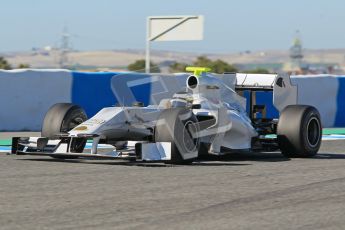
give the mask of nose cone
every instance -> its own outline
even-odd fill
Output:
[[[95,116],[84,122],[69,132],[70,135],[87,134],[101,134],[102,131],[109,128],[109,121],[111,121],[111,128],[115,129],[113,128],[121,127],[126,119],[123,109],[120,107],[107,107],[109,108],[104,108],[95,115]]]

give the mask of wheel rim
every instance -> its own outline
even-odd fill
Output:
[[[71,122],[70,122],[68,126],[69,126],[68,129],[71,130],[80,124],[84,122],[85,119],[81,118],[83,117],[76,117],[74,118],[73,118]]]
[[[316,117],[312,117],[309,121],[307,125],[307,139],[310,146],[313,147],[317,146],[319,142],[321,137],[320,132],[320,125],[319,121]]]
[[[61,131],[62,132],[67,132],[73,129],[77,126],[85,121],[85,120],[87,120],[82,117],[79,116],[75,117],[68,121],[64,124],[62,124]]]

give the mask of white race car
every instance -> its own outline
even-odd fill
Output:
[[[198,67],[188,67],[187,71],[195,72],[187,77],[185,91],[174,94],[173,98],[161,100],[159,104],[143,107],[142,103],[136,103],[130,107],[105,107],[89,120],[81,107],[67,103],[56,104],[50,108],[45,117],[42,128],[42,137],[36,138],[14,137],[12,143],[12,153],[16,154],[49,156],[63,159],[80,158],[125,159],[140,161],[160,161],[177,164],[191,162],[204,154],[222,155],[230,152],[249,151],[275,151],[280,150],[286,157],[310,157],[315,155],[320,148],[322,127],[319,112],[313,106],[284,104],[289,96],[286,90],[289,86],[289,76],[268,75],[269,82],[251,83],[251,77],[245,76],[242,83],[238,83],[240,75],[232,74],[217,75],[208,73],[209,69]],[[280,113],[279,119],[270,119],[265,117],[266,107],[255,103],[255,95],[256,91],[275,91],[275,104],[279,103]],[[249,112],[245,108],[245,99],[241,96],[243,91],[250,91]],[[229,84],[237,77],[237,83]],[[90,149],[85,148],[86,144],[91,145]],[[108,149],[103,146],[107,146],[113,149]]]

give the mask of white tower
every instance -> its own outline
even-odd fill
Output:
[[[68,64],[68,54],[70,50],[69,40],[70,36],[68,33],[67,27],[64,27],[63,32],[61,38],[60,56],[59,63],[60,68],[66,68],[66,67]]]
[[[302,44],[300,36],[300,33],[297,29],[296,34],[293,43],[292,47],[290,47],[290,57],[292,65],[299,68],[301,67],[302,61],[304,55],[303,54]]]

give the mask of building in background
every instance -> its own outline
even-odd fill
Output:
[[[302,42],[301,40],[300,33],[297,29],[293,43],[289,50],[289,55],[290,59],[289,62],[285,63],[282,70],[285,72],[287,72],[293,74],[299,74],[303,73],[303,69],[306,69],[307,65],[303,63],[303,56],[304,58],[303,51]]]

